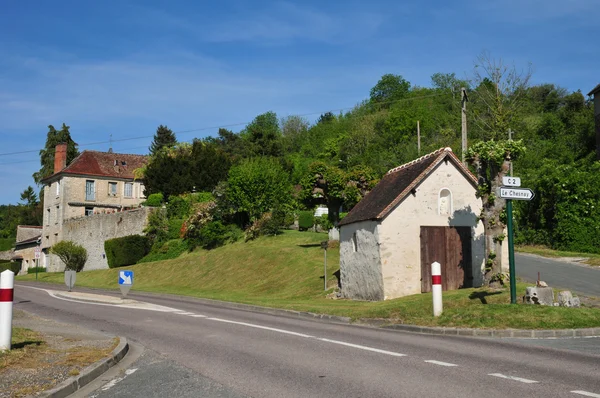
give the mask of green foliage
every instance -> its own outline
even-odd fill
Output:
[[[227,179],[228,172],[232,164],[231,157],[222,149],[216,144],[206,141],[195,139],[193,143],[191,158],[191,176],[193,181],[194,191],[212,191],[219,182]]]
[[[169,148],[174,146],[178,143],[175,135],[171,129],[166,126],[160,125],[157,129],[152,142],[149,148],[150,154],[153,155],[160,151],[161,149],[166,147]]]
[[[15,239],[13,238],[0,238],[0,251],[6,251],[11,249],[14,248],[15,243]]]
[[[150,252],[150,241],[147,236],[135,235],[130,235],[124,237],[112,239],[105,241],[104,247],[108,262],[109,268],[114,268],[136,264],[140,260]]]
[[[410,89],[411,84],[399,75],[389,74],[385,74],[371,90],[370,97],[371,102],[375,104],[385,104],[389,106],[391,102],[406,97]]]
[[[323,214],[315,219],[315,223],[320,226],[322,230],[327,231],[333,228],[333,223],[329,220],[329,216],[327,214]]]
[[[215,212],[217,208],[216,202],[205,202],[201,203],[195,204],[191,215],[185,222],[182,227],[181,230],[183,237],[190,242],[189,245],[195,247],[200,238],[200,232],[205,225],[213,221]]]
[[[299,229],[302,230],[307,230],[313,227],[315,223],[314,211],[300,211],[298,214],[298,219]]]
[[[200,230],[196,241],[191,242],[191,249],[195,243],[196,244],[201,247],[210,250],[222,246],[227,243],[237,240],[239,238],[241,230],[235,226],[225,226],[219,221],[212,221],[205,224]]]
[[[182,254],[186,252],[189,248],[187,241],[180,239],[173,239],[164,243],[159,247],[155,249],[153,248],[148,254],[138,261],[138,263],[141,263],[173,259],[178,257]]]
[[[233,213],[246,213],[250,220],[257,219],[263,214],[273,209],[288,206],[292,201],[291,186],[288,175],[277,161],[273,159],[260,157],[243,161],[240,165],[232,167],[229,173],[228,185],[226,194],[228,203]]]
[[[61,128],[58,132],[52,125],[48,126],[48,132],[44,149],[39,151],[41,167],[39,171],[33,174],[34,181],[39,184],[42,179],[48,177],[54,173],[54,162],[56,145],[63,143],[67,143],[66,164],[69,165],[73,159],[77,157],[79,153],[77,149],[77,145],[72,139],[69,131],[70,127],[63,123]]]
[[[17,274],[21,271],[21,267],[22,265],[20,261],[16,262],[15,262],[0,260],[0,273],[5,271],[6,270],[12,270],[15,275]]]
[[[181,238],[183,225],[184,225],[185,221],[184,219],[168,219],[168,232],[167,239],[171,240]]]
[[[263,214],[260,218],[254,221],[251,226],[246,229],[245,234],[245,241],[253,240],[261,236],[270,236],[279,235],[282,233],[281,229],[285,215],[281,212],[268,212]]]
[[[190,144],[182,143],[172,147],[164,147],[160,150],[150,157],[149,161],[144,171],[143,179],[147,195],[160,192],[167,198],[173,195],[178,195],[183,193],[192,192],[194,189],[192,147]]]
[[[168,239],[170,231],[169,232],[170,226],[169,221],[166,216],[164,209],[156,209],[149,214],[147,224],[143,231],[147,237],[148,241],[151,246],[160,245]]]
[[[32,267],[27,269],[27,273],[30,274],[43,273],[47,272],[47,269],[44,267]]]
[[[274,157],[281,156],[283,148],[282,139],[277,116],[274,112],[267,112],[256,117],[246,128],[242,134],[250,142],[253,153],[258,156],[270,156]]]
[[[144,203],[144,205],[151,207],[161,207],[164,201],[164,198],[162,193],[155,193],[149,195]]]
[[[61,241],[50,247],[50,253],[57,255],[65,265],[65,270],[74,270],[77,272],[81,272],[88,258],[87,250],[83,247],[71,241]]]
[[[167,212],[167,216],[169,219],[176,218],[187,219],[191,214],[195,204],[198,203],[204,203],[214,201],[214,197],[211,192],[200,192],[196,193],[191,193],[175,196],[170,196],[167,205],[166,203]]]

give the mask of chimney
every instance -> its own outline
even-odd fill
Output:
[[[67,155],[67,143],[61,143],[56,145],[55,151],[54,162],[54,172],[55,174],[61,171],[66,167]]]
[[[600,84],[598,84],[593,90],[588,93],[588,96],[594,96],[594,114],[595,122],[596,144],[596,154],[597,160],[600,160]]]

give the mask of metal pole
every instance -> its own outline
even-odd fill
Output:
[[[432,283],[433,305],[433,314],[435,317],[440,316],[443,310],[442,295],[441,265],[439,262],[434,262],[431,264],[432,276]]]
[[[513,231],[513,223],[512,202],[511,198],[506,200],[507,218],[508,248],[509,258],[509,265],[510,287],[511,304],[516,304],[516,278],[515,265],[514,254]]]
[[[324,291],[328,290],[327,289],[327,249],[324,249]]]

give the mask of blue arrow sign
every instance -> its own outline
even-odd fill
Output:
[[[134,273],[133,271],[120,271],[119,274],[119,285],[133,285]]]

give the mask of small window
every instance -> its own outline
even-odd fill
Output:
[[[453,210],[452,197],[451,190],[445,188],[440,191],[439,196],[438,207],[439,211],[439,215],[451,215]]]
[[[85,207],[85,216],[89,216],[93,215],[93,207]]]
[[[357,232],[354,232],[352,238],[352,240],[353,252],[357,252],[358,248]]]
[[[109,196],[116,196],[117,194],[117,183],[115,182],[109,182],[108,192]]]
[[[129,198],[133,197],[133,183],[127,182],[124,185],[124,196]]]
[[[51,209],[49,208],[47,208],[46,217],[46,225],[49,226],[50,224],[51,213]]]
[[[56,182],[56,196],[59,196],[60,194],[60,180]]]
[[[59,215],[60,207],[58,204],[56,207],[56,211],[55,224],[58,224],[59,222]]]
[[[91,201],[95,200],[95,182],[92,180],[86,180],[86,185],[85,198],[87,201]]]

